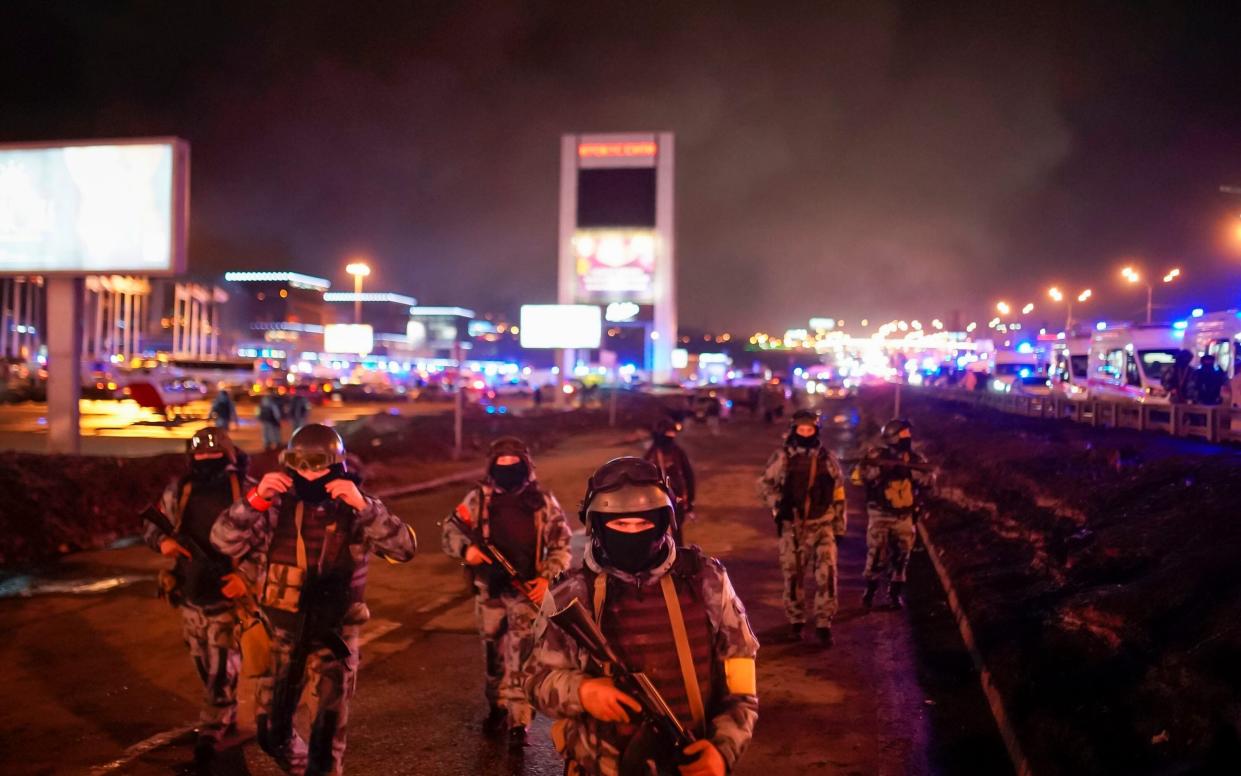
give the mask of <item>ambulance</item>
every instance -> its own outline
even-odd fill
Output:
[[[1102,328],[1092,336],[1089,352],[1087,382],[1089,398],[1095,399],[1165,404],[1169,401],[1161,380],[1164,369],[1172,364],[1177,353],[1184,348],[1186,330],[1165,324],[1123,324]]]

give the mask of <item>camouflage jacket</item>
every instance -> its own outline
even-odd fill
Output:
[[[253,589],[258,589],[256,582],[263,580],[267,569],[267,555],[279,516],[279,498],[265,511],[256,511],[244,495],[217,519],[211,534],[212,542],[217,549],[238,561]],[[357,512],[348,546],[355,566],[364,566],[371,552],[393,563],[402,563],[413,559],[417,548],[416,535],[413,528],[388,511],[381,501],[362,493],[367,507]],[[346,623],[357,624],[370,618],[364,603],[358,602],[353,605],[346,619]]]
[[[885,461],[901,460],[902,453],[885,445],[870,446],[850,474],[853,484],[865,487],[868,510],[871,514],[890,515],[911,514],[918,511],[923,507],[926,497],[934,487],[935,477],[931,471],[874,464],[869,464],[868,460]],[[906,460],[911,463],[927,464],[926,458],[916,451],[910,451]]]
[[[781,509],[790,459],[797,455],[805,455],[811,452],[821,454],[820,461],[825,463],[824,470],[816,475],[816,479],[825,475],[833,482],[830,504],[824,514],[814,515],[811,520],[830,515],[833,522],[833,532],[837,535],[843,535],[847,529],[845,503],[844,476],[838,459],[834,453],[822,447],[809,451],[786,445],[776,450],[770,458],[762,475],[758,481],[757,488],[760,499],[775,513]]]
[[[542,490],[543,506],[535,512],[534,519],[539,530],[540,544],[538,563],[539,575],[550,580],[555,578],[568,569],[571,561],[571,551],[570,544],[572,533],[564,513],[558,501],[550,491]],[[480,525],[480,502],[489,500],[495,490],[493,485],[485,482],[469,491],[457,507],[457,514],[474,526]],[[471,537],[451,521],[445,519],[441,524],[441,545],[444,552],[452,558],[462,559],[472,542]],[[487,584],[480,574],[474,583],[482,594],[486,594]]]
[[[548,617],[576,598],[584,602],[592,601],[591,579],[594,574],[606,573],[625,584],[656,588],[651,594],[658,595],[659,580],[672,569],[677,549],[672,548],[666,561],[640,580],[612,568],[601,568],[587,545],[584,561],[587,568],[569,571],[547,595],[534,628],[533,648],[523,667],[526,692],[535,708],[556,720],[552,735],[560,752],[588,774],[616,774],[620,756],[615,739],[615,726],[593,719],[582,707],[579,692],[582,681],[592,676],[588,655],[567,635],[548,621]],[[707,709],[708,735],[731,771],[749,744],[758,715],[758,699],[753,683],[754,662],[759,646],[743,605],[732,586],[725,568],[717,559],[705,557],[699,579],[713,637],[711,648],[714,674],[729,679],[720,700]]]

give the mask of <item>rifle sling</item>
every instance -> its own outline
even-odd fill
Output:
[[[682,675],[688,697],[694,729],[701,735],[705,735],[705,711],[697,675],[694,664],[687,631],[672,575],[668,573],[663,576],[660,581],[670,622]]]
[[[187,481],[183,487],[178,501],[174,527],[180,531],[185,509],[192,492],[192,482]],[[230,472],[229,475],[232,499],[233,503],[240,499],[240,485],[239,480],[235,472]]]

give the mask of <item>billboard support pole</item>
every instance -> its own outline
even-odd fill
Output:
[[[47,448],[49,453],[78,454],[80,449],[79,401],[81,389],[80,383],[81,341],[80,337],[83,281],[82,277],[51,275],[46,278],[48,332],[47,336],[48,354],[47,417],[49,434]]]
[[[462,378],[462,359],[463,351],[459,342],[454,345],[454,358],[457,367],[455,379],[454,416],[454,437],[453,460],[460,460],[463,453],[463,423],[464,401],[464,382]]]

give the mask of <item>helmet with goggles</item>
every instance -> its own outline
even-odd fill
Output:
[[[296,470],[318,471],[330,468],[335,464],[345,465],[345,446],[339,434],[333,428],[320,424],[306,424],[293,433],[286,448],[280,455],[280,463],[288,468]]]

